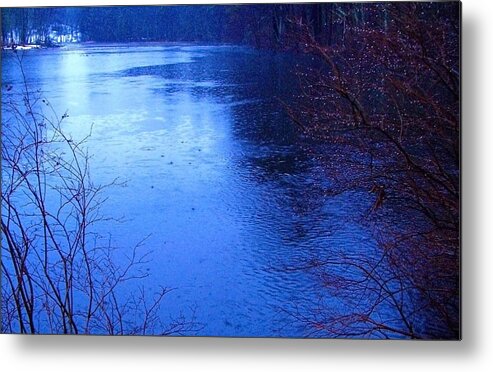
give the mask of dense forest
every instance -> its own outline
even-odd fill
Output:
[[[268,4],[238,5],[158,6],[104,7],[24,8],[2,8],[2,40],[4,45],[47,42],[52,31],[68,30],[72,33],[80,33],[82,41],[111,42],[150,41],[174,41],[248,44],[260,47],[274,47],[279,45],[285,36],[291,22],[298,22],[309,25],[316,38],[325,40],[330,43],[342,37],[346,28],[352,25],[370,24],[383,25],[387,22],[387,5],[382,4],[370,6],[363,4],[319,3],[317,4]]]

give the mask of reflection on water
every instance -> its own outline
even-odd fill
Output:
[[[162,308],[165,316],[188,315],[195,308],[197,321],[204,325],[199,335],[261,336],[304,336],[304,325],[295,321],[288,313],[317,301],[318,281],[307,273],[282,271],[284,266],[303,261],[315,252],[343,240],[345,244],[360,244],[352,227],[334,230],[344,215],[357,205],[349,198],[328,200],[321,191],[325,182],[315,159],[305,149],[279,104],[278,98],[287,99],[295,90],[294,65],[287,56],[236,47],[160,46],[133,46],[90,46],[59,50],[43,50],[26,53],[23,66],[34,87],[41,89],[60,114],[68,110],[70,115],[66,129],[77,136],[86,135],[93,124],[92,135],[88,143],[89,150],[94,156],[91,163],[93,177],[97,182],[106,183],[117,177],[126,181],[126,188],[115,188],[104,207],[105,214],[125,218],[124,223],[101,225],[101,231],[110,231],[116,244],[122,246],[136,243],[150,233],[146,246],[153,251],[147,286],[161,285],[175,288]],[[2,66],[4,82],[19,83],[10,56],[5,53]]]

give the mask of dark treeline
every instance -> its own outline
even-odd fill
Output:
[[[230,43],[250,44],[260,47],[274,47],[280,45],[288,31],[290,23],[298,22],[309,25],[316,38],[330,43],[343,37],[346,26],[371,22],[385,25],[385,4],[368,6],[364,4],[329,3],[327,4],[274,4],[228,5],[164,6],[90,7],[28,8],[2,8],[2,41],[4,45],[14,44],[44,43],[52,30],[68,29],[72,32],[80,32],[82,41],[115,42],[142,41],[176,41]]]

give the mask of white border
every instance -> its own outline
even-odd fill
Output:
[[[492,220],[493,202],[493,113],[491,99],[493,60],[493,20],[493,1],[463,0],[463,7],[463,174],[463,342],[377,342],[314,340],[219,339],[203,338],[131,338],[38,336],[34,337],[0,335],[0,369],[4,371],[195,371],[308,371],[312,372],[333,371],[383,372],[388,370],[405,371],[484,371],[493,366],[493,305],[493,267]],[[139,4],[134,0],[30,0],[2,0],[1,6],[78,5]],[[193,1],[181,0],[176,3],[229,3],[232,1]],[[173,1],[143,0],[141,4],[165,4]]]

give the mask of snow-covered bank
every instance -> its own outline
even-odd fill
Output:
[[[56,47],[61,44],[76,43],[80,43],[82,40],[82,34],[78,29],[68,25],[56,23],[42,28],[35,28],[22,30],[14,28],[6,31],[2,36],[3,49],[12,49],[12,45],[15,45],[14,49],[22,50],[49,47]]]
[[[3,46],[2,49],[5,50],[28,50],[46,48],[44,47],[36,44],[36,45],[29,44],[27,45],[19,45]]]

